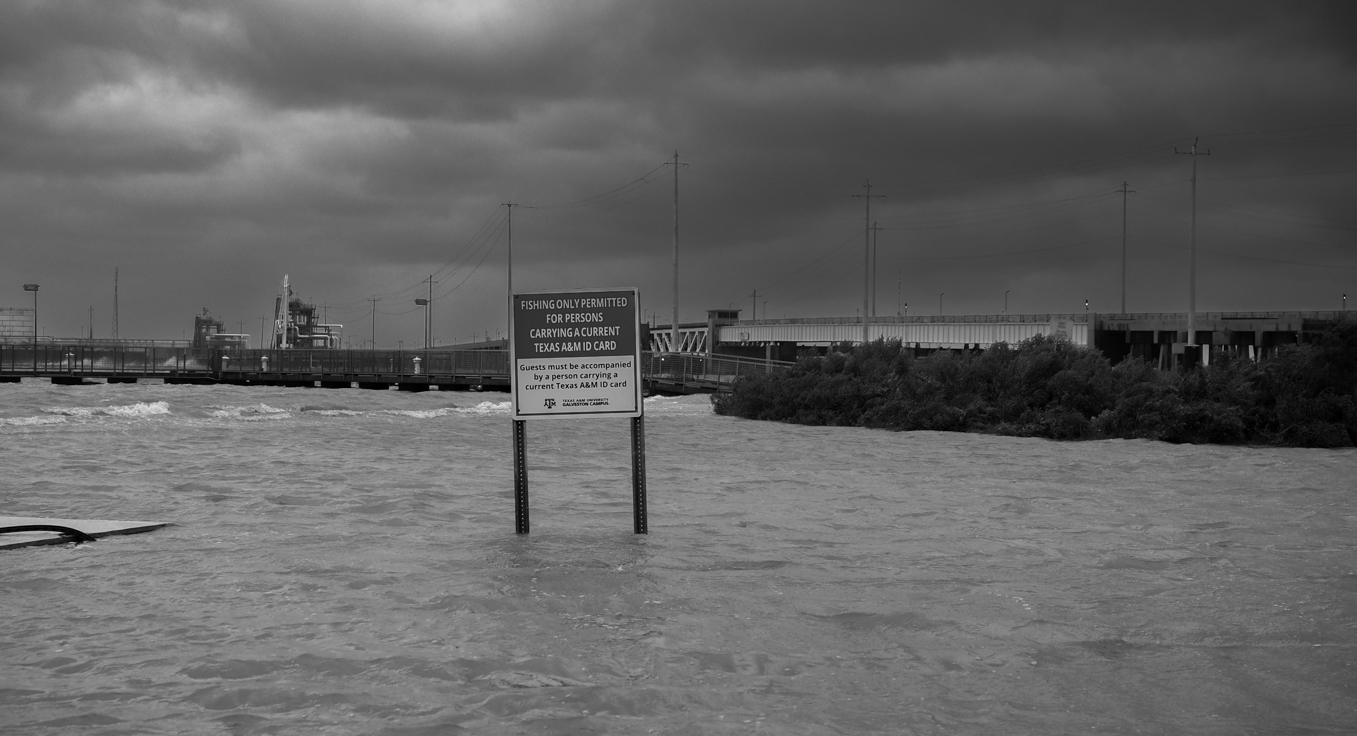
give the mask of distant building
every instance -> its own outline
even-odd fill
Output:
[[[0,342],[9,342],[32,341],[34,334],[34,308],[22,308],[0,307]]]
[[[223,322],[210,316],[205,307],[201,315],[195,315],[194,337],[191,344],[195,348],[211,348],[226,349],[245,348],[249,347],[249,335],[240,333],[225,333]]]

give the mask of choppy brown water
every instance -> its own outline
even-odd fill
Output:
[[[954,734],[1153,733],[1184,734],[1348,733],[1357,725],[1357,452],[1202,447],[1119,441],[1070,444],[984,436],[797,427],[713,417],[703,397],[647,402],[651,535],[632,536],[626,422],[542,421],[528,425],[534,533],[513,535],[508,408],[499,395],[159,386],[56,387],[29,382],[0,386],[0,515],[172,520],[170,529],[90,544],[0,551],[0,730],[7,734],[880,733]]]

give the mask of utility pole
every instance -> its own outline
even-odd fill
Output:
[[[260,342],[260,349],[263,349],[265,347],[264,342],[264,336],[266,327],[267,315],[261,317]]]
[[[511,202],[506,202],[501,204],[507,208],[507,233],[508,237],[507,260],[507,278],[506,313],[506,322],[511,325],[513,318],[512,309],[513,311],[513,285],[512,268],[513,264],[512,257],[512,208],[519,205]],[[488,331],[487,333],[487,343],[488,341]]]
[[[116,341],[119,337],[119,317],[118,304],[119,300],[118,293],[118,283],[119,277],[118,268],[115,267],[115,280],[113,322],[112,326],[113,330],[113,337]]]
[[[752,321],[757,319],[757,298],[758,296],[756,288],[751,294],[752,304]]]
[[[507,258],[507,285],[509,294],[512,294],[513,290],[512,268],[513,264],[512,259],[512,208],[519,205],[516,203],[506,202],[501,204],[508,209],[507,222],[508,251]]]
[[[1125,180],[1121,189],[1116,191],[1123,194],[1122,260],[1121,307],[1121,313],[1126,315],[1127,311],[1126,299],[1127,283],[1127,195],[1130,193],[1135,193],[1135,190],[1129,190]]]
[[[431,312],[433,304],[432,291],[432,285],[439,282],[434,281],[431,274],[426,280],[428,283],[428,300],[426,308],[425,343],[425,348],[428,349],[431,343],[432,327],[432,321]]]
[[[856,194],[851,196],[864,198],[866,209],[864,236],[864,299],[862,313],[863,335],[862,341],[865,345],[869,340],[869,310],[871,295],[872,260],[871,237],[870,201],[873,197],[885,199],[884,195],[871,195],[871,185],[869,179],[863,186],[867,189],[865,194]]]
[[[670,352],[679,352],[679,321],[678,232],[678,179],[679,168],[689,164],[679,162],[679,155],[676,149],[673,161],[664,164],[674,166],[674,204],[672,290],[673,307],[672,311]]]
[[[376,350],[375,341],[375,326],[376,324],[375,320],[376,312],[375,305],[380,299],[375,296],[369,299],[372,304],[372,349]]]
[[[32,345],[33,365],[33,374],[37,375],[38,352],[37,348],[38,344],[38,303],[37,298],[40,285],[36,283],[24,283],[23,290],[33,292],[33,341]]]
[[[1197,156],[1204,155],[1210,155],[1210,151],[1200,152],[1197,149],[1198,138],[1194,138],[1194,142],[1188,151],[1178,151],[1175,146],[1175,153],[1188,155],[1192,156],[1191,193],[1190,246],[1189,255],[1189,295],[1187,319],[1188,323],[1187,345],[1196,346],[1196,333],[1195,326],[1196,320],[1195,307],[1196,285],[1196,193],[1197,171]],[[1195,360],[1200,361],[1200,357],[1196,356]]]
[[[902,268],[898,268],[897,277],[897,316],[902,316],[903,312],[901,311],[902,295]]]
[[[872,271],[871,290],[871,315],[874,319],[877,315],[877,289],[878,285],[877,272],[877,234],[880,229],[874,220],[871,227],[872,233],[872,262],[871,267]]]
[[[93,341],[93,309],[92,305],[88,307],[89,313],[89,339]]]

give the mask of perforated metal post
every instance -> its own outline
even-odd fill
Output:
[[[522,534],[530,533],[529,512],[528,479],[526,463],[525,428],[526,421],[520,420],[513,420],[514,468],[514,487],[516,532]]]
[[[644,416],[631,418],[632,459],[633,500],[634,510],[634,534],[647,534],[646,481],[645,459]]]

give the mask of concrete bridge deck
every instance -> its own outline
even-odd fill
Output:
[[[985,349],[998,342],[1014,344],[1039,335],[1064,337],[1074,344],[1098,349],[1114,362],[1129,356],[1141,357],[1169,368],[1187,344],[1231,349],[1254,356],[1268,354],[1281,345],[1300,342],[1347,315],[1343,312],[1260,311],[1256,312],[1197,312],[1194,335],[1189,340],[1187,313],[1081,313],[1002,315],[882,316],[868,318],[866,328],[867,340],[898,340],[906,345],[926,350]],[[707,323],[679,324],[679,344],[698,346],[695,350],[728,353],[759,354],[759,347],[822,347],[863,341],[864,329],[862,318],[831,317],[747,320],[711,316]],[[673,342],[670,326],[660,325],[649,329],[652,348]],[[769,351],[765,354],[785,354],[787,350]]]

